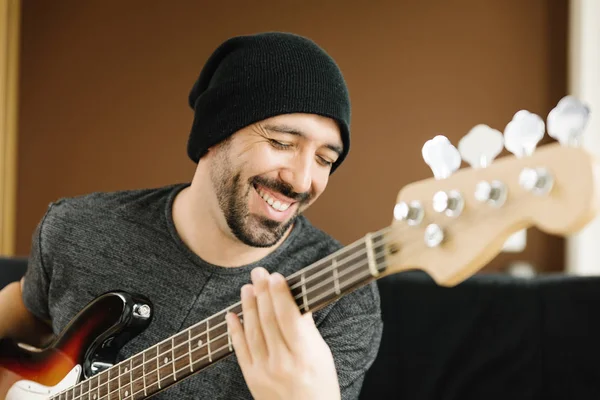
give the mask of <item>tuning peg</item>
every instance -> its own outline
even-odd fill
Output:
[[[545,127],[543,119],[539,116],[526,110],[521,110],[516,113],[511,121],[507,125],[504,131],[504,141],[506,149],[518,157],[529,156],[533,153],[537,145],[544,135]]]
[[[422,155],[425,163],[429,165],[436,179],[444,179],[450,176],[460,167],[461,161],[460,153],[458,151],[451,143],[448,138],[442,135],[438,135],[427,141],[422,148]]]
[[[484,124],[480,124],[473,127],[459,142],[458,149],[463,160],[468,163],[474,168],[484,168],[490,165],[502,150],[504,146],[504,138],[501,132]]]
[[[587,106],[573,96],[565,96],[558,102],[557,106],[550,111],[547,118],[547,127],[549,136],[557,140],[563,145],[568,146],[568,145],[575,146],[579,144],[581,136],[588,122],[590,110]]]

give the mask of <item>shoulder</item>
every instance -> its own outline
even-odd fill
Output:
[[[127,216],[134,216],[138,214],[150,214],[158,209],[162,210],[168,200],[169,196],[179,187],[185,186],[181,184],[179,185],[172,185],[154,188],[114,191],[110,192],[95,192],[83,195],[70,197],[64,197],[56,200],[49,204],[46,214],[46,219],[68,219],[91,218],[98,216],[106,218],[114,215]]]
[[[50,203],[39,225],[39,234],[44,240],[59,239],[66,236],[71,237],[75,236],[86,235],[92,231],[112,231],[116,226],[131,223],[138,225],[156,224],[163,216],[167,202],[176,189],[186,185],[170,185],[164,187],[106,192],[95,192],[78,196],[60,198]]]

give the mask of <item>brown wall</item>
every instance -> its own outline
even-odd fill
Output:
[[[501,130],[517,110],[525,108],[544,116],[565,92],[567,0],[357,1],[329,0],[295,1],[291,0],[231,1],[177,1],[173,2],[74,0],[49,2],[24,0],[23,5],[17,249],[19,254],[28,254],[31,235],[47,204],[56,198],[89,192],[155,186],[191,179],[194,166],[186,157],[185,147],[192,114],[186,103],[188,91],[213,47],[229,36],[266,30],[286,30],[310,36],[328,50],[344,70],[353,101],[353,142],[349,159],[333,177],[328,191],[307,215],[318,225],[346,243],[389,224],[395,197],[404,184],[432,176],[421,158],[421,147],[426,140],[441,132],[455,143],[475,124],[486,123]],[[562,269],[563,241],[533,231],[525,257],[548,269]],[[501,255],[489,268],[497,268],[510,257]]]

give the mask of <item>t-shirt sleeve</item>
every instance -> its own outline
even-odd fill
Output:
[[[44,241],[45,225],[52,206],[51,204],[46,213],[37,226],[32,237],[31,249],[22,292],[23,301],[27,309],[39,319],[47,321],[51,320],[48,304],[48,295],[51,275],[49,271],[50,266],[44,259],[42,245]]]
[[[383,323],[381,317],[380,300],[377,286],[374,282],[343,297],[335,303],[321,321],[317,320],[317,324],[324,339],[331,349],[337,371],[341,394],[343,400],[358,399],[366,373],[373,363],[377,355],[383,330]]]

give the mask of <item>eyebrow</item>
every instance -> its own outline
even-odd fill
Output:
[[[300,130],[286,125],[277,125],[267,124],[263,126],[267,130],[281,133],[285,133],[294,135],[299,136],[303,138],[307,138],[306,134]],[[341,146],[330,144],[325,144],[325,147],[337,153],[338,156],[342,155],[343,149]]]

